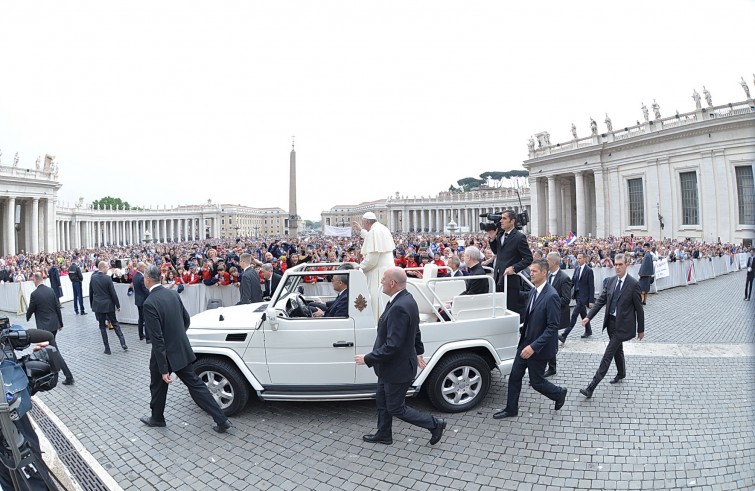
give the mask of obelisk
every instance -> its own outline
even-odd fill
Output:
[[[288,233],[289,237],[298,237],[298,223],[299,217],[297,212],[296,197],[296,155],[294,145],[294,137],[292,137],[292,149],[290,153],[290,171],[289,194],[289,222]]]

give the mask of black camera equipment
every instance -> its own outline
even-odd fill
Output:
[[[481,222],[479,225],[481,230],[486,232],[489,231],[494,231],[498,230],[500,221],[502,217],[502,211],[497,212],[480,214],[480,218],[486,218],[489,222]],[[519,201],[521,212],[516,214],[516,218],[515,229],[520,230],[529,223],[529,218],[527,210],[523,206],[518,189],[516,191]]]
[[[10,325],[9,318],[0,318],[0,384],[3,388],[3,396],[0,400],[0,463],[7,468],[15,490],[38,489],[40,480],[51,490],[58,490],[50,475],[49,470],[38,452],[34,450],[27,439],[18,428],[26,427],[31,429],[30,423],[23,424],[26,413],[32,406],[31,396],[36,392],[50,390],[56,386],[62,359],[56,348],[51,345],[25,355],[19,358],[15,351],[27,348],[33,343],[52,342],[54,338],[51,332],[37,329],[23,330],[20,326]]]

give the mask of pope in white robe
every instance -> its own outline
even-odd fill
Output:
[[[395,246],[391,232],[384,225],[377,221],[376,215],[370,211],[363,215],[361,227],[356,221],[354,225],[358,228],[361,236],[364,240],[361,250],[363,259],[359,266],[366,276],[368,289],[370,294],[370,304],[372,308],[376,324],[389,299],[383,292],[380,284],[384,271],[394,266],[393,252]]]

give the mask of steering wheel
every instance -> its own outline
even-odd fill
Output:
[[[304,295],[299,294],[290,297],[287,302],[286,311],[286,315],[293,318],[298,317],[312,317],[312,313],[307,306],[303,296]]]

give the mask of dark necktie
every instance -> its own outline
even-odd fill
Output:
[[[610,312],[610,316],[611,315],[615,316],[616,314],[618,295],[619,296],[621,288],[622,280],[618,280],[611,300]]]
[[[549,282],[552,286],[553,284],[553,280],[555,276],[554,272],[553,274],[552,272],[549,276]]]
[[[574,287],[575,291],[579,291],[579,280],[580,276],[581,266],[578,266],[575,272],[574,281]]]
[[[531,311],[534,306],[538,293],[536,287],[534,290],[534,294],[532,295],[532,299],[528,306],[526,314],[525,325],[525,339],[529,339],[529,326],[530,326],[529,322]]]
[[[509,233],[507,232],[508,233],[504,233],[501,240],[501,245],[503,245],[504,244],[507,237],[508,237]]]

